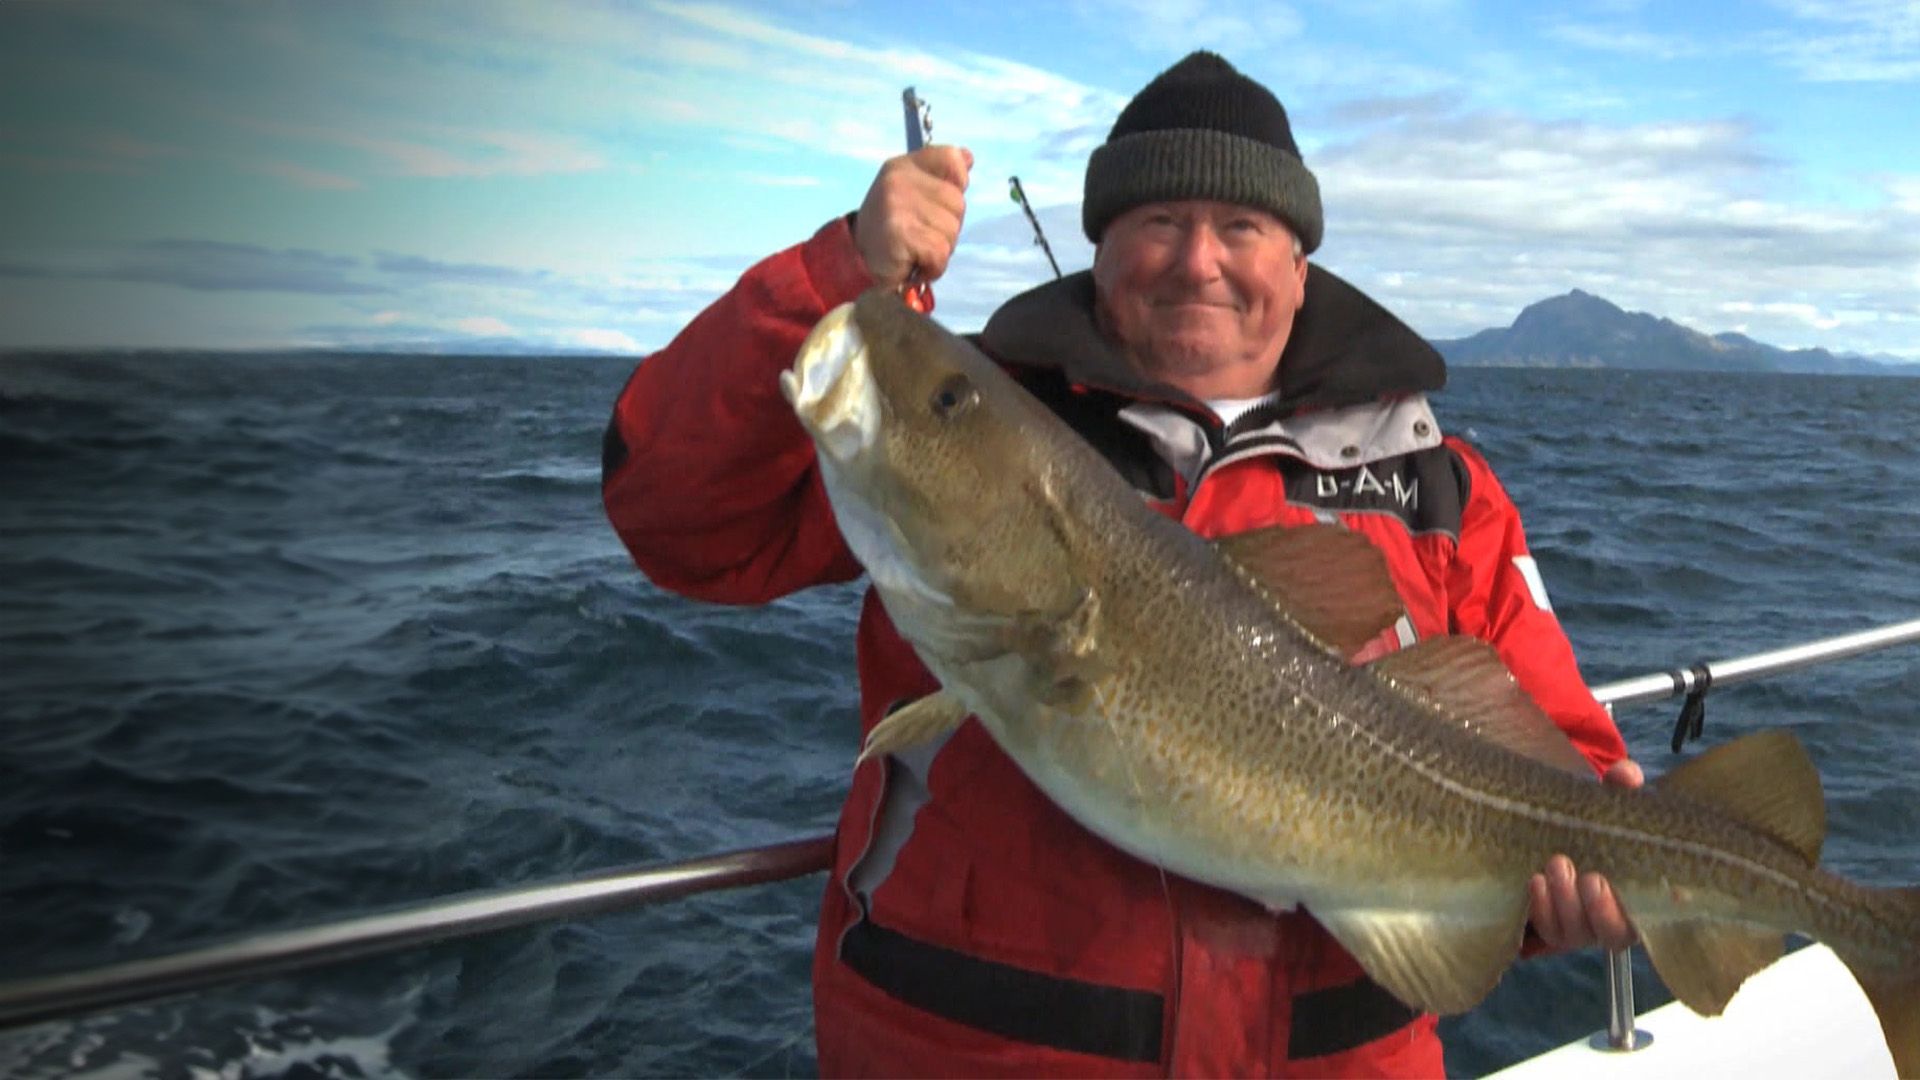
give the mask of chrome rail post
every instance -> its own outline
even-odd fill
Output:
[[[1592,1049],[1619,1052],[1632,1052],[1650,1045],[1654,1039],[1651,1034],[1635,1027],[1636,1013],[1632,969],[1632,946],[1623,949],[1606,951],[1608,979],[1608,1019],[1606,1028],[1589,1038],[1589,1045]],[[1613,703],[1596,693],[1611,718],[1614,712]]]
[[[1653,1035],[1635,1027],[1636,1013],[1631,962],[1632,950],[1610,950],[1606,953],[1609,989],[1609,1011],[1607,1029],[1591,1037],[1588,1044],[1595,1049],[1631,1053],[1652,1044]]]

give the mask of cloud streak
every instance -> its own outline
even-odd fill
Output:
[[[343,191],[363,189],[365,185],[356,179],[336,173],[311,168],[291,162],[270,160],[242,160],[238,166],[245,170],[284,180],[300,188],[319,191]]]
[[[371,134],[363,130],[273,121],[235,114],[230,122],[279,139],[354,150],[380,163],[393,176],[440,179],[573,173],[603,169],[607,163],[602,156],[570,137],[506,130],[472,129],[438,126],[420,131],[419,137]]]
[[[1628,21],[1647,13],[1633,10],[1605,23],[1559,16],[1546,23],[1544,33],[1553,40],[1597,52],[1670,62],[1712,57],[1749,57],[1770,62],[1811,83],[1906,83],[1920,81],[1920,9],[1905,0],[1818,0],[1773,0],[1771,5],[1795,22],[1792,28],[1739,31],[1717,30],[1709,35],[1645,29]]]
[[[102,280],[168,286],[197,291],[224,292],[278,292],[330,296],[370,295],[387,291],[385,287],[353,279],[349,275],[361,266],[359,260],[305,249],[270,249],[254,245],[190,239],[165,239],[138,244],[107,256],[81,254],[38,260],[15,258],[0,262],[0,275],[25,278]]]

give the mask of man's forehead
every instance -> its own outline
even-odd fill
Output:
[[[1120,214],[1119,219],[1138,218],[1157,215],[1168,215],[1181,218],[1207,217],[1216,218],[1251,216],[1284,225],[1284,219],[1262,208],[1245,204],[1217,200],[1199,199],[1161,200],[1142,203]]]

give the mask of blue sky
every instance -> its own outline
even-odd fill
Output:
[[[525,348],[641,352],[661,345],[747,266],[857,205],[881,160],[901,149],[900,89],[912,84],[931,104],[935,140],[967,144],[977,156],[969,215],[953,268],[937,288],[942,319],[974,329],[998,301],[1051,275],[1004,183],[1019,174],[1066,270],[1089,264],[1077,211],[1084,160],[1132,92],[1192,47],[1213,47],[1280,95],[1327,204],[1327,240],[1315,259],[1357,282],[1429,337],[1451,337],[1510,322],[1525,304],[1575,287],[1712,332],[1739,330],[1773,344],[1920,357],[1920,9],[1908,2],[1568,3],[1162,1],[996,4],[796,2],[122,2],[14,0],[0,14],[0,346]]]

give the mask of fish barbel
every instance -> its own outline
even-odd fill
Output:
[[[1383,558],[1363,538],[1332,526],[1262,530],[1211,543],[1152,510],[1094,450],[983,353],[881,290],[827,314],[780,383],[812,440],[835,517],[895,625],[943,686],[872,731],[863,757],[938,737],[973,715],[1038,787],[1090,831],[1142,860],[1277,909],[1303,905],[1385,989],[1419,1010],[1454,1014],[1482,1000],[1516,956],[1528,912],[1526,881],[1557,852],[1608,878],[1668,989],[1697,1012],[1716,1016],[1746,978],[1782,955],[1785,932],[1802,932],[1833,947],[1868,994],[1900,1075],[1920,1075],[1920,889],[1869,889],[1817,868],[1826,823],[1818,773],[1788,732],[1754,734],[1695,757],[1639,791],[1603,785],[1567,739],[1524,694],[1489,646],[1467,638],[1433,638],[1360,667],[1345,659],[1401,613]]]

